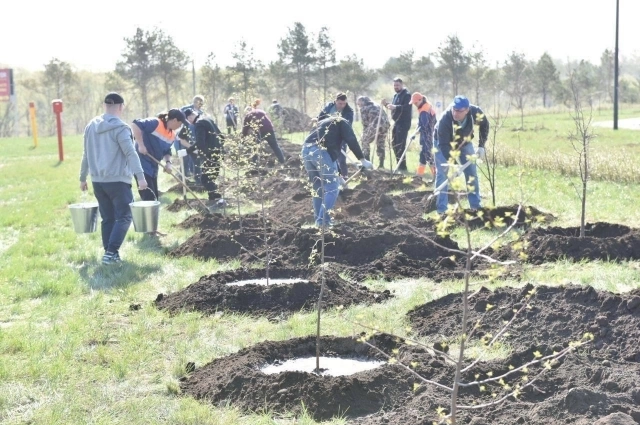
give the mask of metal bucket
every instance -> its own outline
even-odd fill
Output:
[[[159,218],[160,205],[160,201],[137,201],[129,204],[131,209],[134,227],[135,231],[144,233],[157,231]]]
[[[89,202],[87,203],[71,204],[69,207],[75,232],[78,233],[91,233],[96,231],[98,219],[98,202]]]

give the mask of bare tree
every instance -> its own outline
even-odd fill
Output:
[[[590,143],[596,136],[592,128],[592,124],[593,110],[591,104],[587,113],[584,111],[581,88],[576,78],[576,73],[575,71],[570,74],[569,82],[572,95],[573,105],[573,110],[572,117],[575,129],[570,133],[569,138],[571,144],[578,157],[578,166],[581,183],[580,187],[573,185],[581,202],[581,207],[580,238],[585,237],[587,194],[588,183],[590,176]]]

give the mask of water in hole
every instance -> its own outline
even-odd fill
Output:
[[[251,284],[264,286],[271,285],[284,285],[298,283],[307,283],[310,281],[296,278],[288,278],[278,279],[270,278],[267,283],[267,278],[261,278],[259,279],[250,279],[233,282],[226,284],[232,286],[243,286]]]
[[[384,361],[371,360],[367,359],[348,358],[326,357],[321,356],[320,361],[321,375],[330,376],[348,376],[360,372],[374,369],[384,364]],[[314,373],[316,365],[316,357],[306,357],[287,360],[286,361],[264,366],[260,370],[266,374],[275,374],[288,371],[292,371]]]

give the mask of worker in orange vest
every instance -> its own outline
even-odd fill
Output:
[[[421,176],[425,174],[426,168],[428,164],[432,175],[435,179],[435,166],[433,152],[433,134],[436,121],[436,112],[433,106],[428,102],[427,98],[418,92],[414,92],[411,97],[410,103],[417,107],[419,118],[416,133],[419,131],[420,135],[420,142],[421,148],[419,160],[420,163],[417,171],[417,175]],[[415,132],[413,138],[415,138]]]

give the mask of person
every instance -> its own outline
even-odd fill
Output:
[[[412,113],[410,101],[411,96],[407,88],[404,86],[401,78],[395,78],[393,81],[393,86],[395,93],[391,104],[386,103],[386,107],[392,111],[392,119],[394,123],[392,131],[392,146],[397,161],[403,160],[398,165],[398,171],[407,172],[406,157],[402,158],[406,145],[406,141],[410,127],[411,127]]]
[[[341,146],[345,143],[355,155],[365,169],[372,169],[372,164],[364,156],[351,125],[343,117],[332,115],[319,121],[316,127],[309,133],[304,142],[301,154],[308,176],[313,188],[313,204],[315,225],[319,227],[328,227],[332,225],[330,213],[334,206],[340,190],[340,184],[337,166],[337,161],[341,152]]]
[[[474,154],[482,160],[485,156],[485,151],[484,147],[489,133],[489,123],[481,108],[471,104],[465,96],[457,95],[436,124],[434,144],[437,150],[435,155],[436,171],[436,188],[448,181],[448,170],[447,163],[452,156],[452,149],[460,152],[459,160],[461,166],[466,164]],[[476,164],[472,163],[464,169],[464,173],[467,185],[473,187],[473,191],[467,194],[471,210],[477,210],[481,208],[481,203],[479,191],[479,184]],[[448,202],[447,184],[439,194],[436,205],[438,214],[446,213]],[[474,125],[479,125],[479,133],[478,148],[475,152],[472,142],[474,137]]]
[[[382,110],[381,106],[372,102],[370,98],[366,96],[360,96],[356,102],[359,108],[363,127],[363,132],[361,140],[362,148],[365,158],[370,161],[370,143],[375,142],[377,155],[379,160],[379,166],[381,169],[384,165],[385,155],[385,142],[390,126],[390,122],[386,113]]]
[[[279,103],[277,99],[273,99],[271,104],[269,108],[269,112],[274,119],[281,119],[283,114],[283,109],[281,105]]]
[[[354,116],[354,112],[347,101],[347,94],[340,92],[335,96],[335,100],[327,103],[317,116],[317,121],[320,121],[329,116],[334,115],[340,116],[346,120],[349,125],[353,125]],[[348,173],[346,153],[346,144],[343,143],[339,157],[338,164],[340,175],[346,180],[348,177]]]
[[[111,264],[121,262],[119,251],[132,221],[130,205],[134,200],[132,190],[132,175],[136,176],[139,188],[145,189],[147,185],[139,157],[135,150],[131,128],[121,119],[125,101],[118,93],[112,92],[107,94],[104,100],[104,114],[96,117],[86,126],[84,133],[84,145],[79,178],[81,191],[87,191],[87,177],[90,173],[93,189],[101,217],[101,234],[104,251],[102,264]]]
[[[139,193],[142,200],[154,200],[158,199],[159,195],[157,180],[159,168],[157,161],[165,160],[164,172],[172,173],[171,150],[171,146],[176,137],[175,131],[179,129],[182,125],[187,123],[184,113],[179,109],[171,109],[166,113],[162,113],[155,117],[144,119],[135,119],[131,126],[140,156],[140,160],[148,186],[145,190],[139,187]]]
[[[431,173],[434,178],[436,173],[433,157],[433,134],[436,122],[436,112],[433,106],[428,102],[427,98],[418,92],[412,94],[410,103],[416,106],[419,115],[417,129],[420,135],[420,143],[421,149],[419,157],[419,165],[417,171],[417,175],[421,176],[425,174],[426,166],[429,165]],[[411,139],[412,141],[415,137],[415,133]]]
[[[190,147],[195,141],[195,126],[191,124],[187,124],[182,128],[178,138],[174,144],[176,152],[181,149]],[[198,157],[194,155],[188,155],[183,158],[184,166],[184,171],[185,177],[190,177],[192,174],[196,183],[200,183],[200,165]],[[193,110],[196,114],[200,115],[204,114],[203,107],[205,103],[204,95],[195,95],[192,101],[192,104],[186,105],[180,108],[184,112],[187,110]]]
[[[284,163],[285,159],[284,155],[277,141],[273,124],[264,110],[248,107],[245,110],[245,116],[243,121],[242,138],[250,138],[257,141],[259,143],[265,139],[273,151],[277,159],[280,163]],[[253,102],[255,106],[259,105],[259,102]]]
[[[222,151],[222,146],[224,137],[213,119],[197,114],[195,110],[187,109],[185,112],[186,119],[196,127],[196,142],[186,150],[188,154],[192,154],[197,150],[202,159],[202,174],[201,178],[202,184],[208,193],[208,198],[211,205],[217,205],[223,196],[217,192],[217,186],[215,182],[219,174]]]
[[[227,106],[226,104],[223,111],[226,121],[227,133],[230,134],[233,132],[235,133],[237,129],[237,117],[239,113],[239,109],[234,103],[234,97],[229,97]]]

